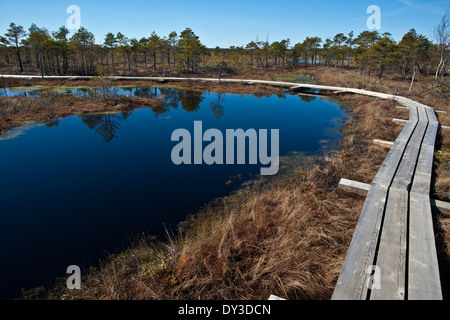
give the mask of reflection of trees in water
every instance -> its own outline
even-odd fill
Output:
[[[299,96],[302,101],[302,102],[309,103],[315,100],[316,98],[317,97],[306,95],[299,95]]]
[[[178,109],[179,105],[181,104],[182,109],[188,112],[193,112],[199,109],[201,104],[205,99],[204,92],[200,91],[179,90],[172,88],[159,88],[160,96],[162,99],[162,103],[150,107],[155,114],[155,118],[163,114],[169,112],[173,109],[174,110]],[[213,102],[209,105],[212,111],[217,118],[223,117],[224,112],[224,108],[222,104],[224,100],[225,94],[221,93],[217,93],[217,102]],[[138,97],[142,97],[153,98],[158,97],[158,92],[156,88],[136,88],[134,95]]]
[[[120,122],[127,119],[132,113],[128,111],[117,114],[94,114],[82,116],[81,120],[91,129],[103,137],[104,141],[108,143],[114,139],[114,138],[118,138],[118,132],[120,128]]]
[[[76,95],[84,97],[92,96],[93,94],[94,88],[77,88],[75,89]]]
[[[163,102],[149,106],[154,113],[156,118],[163,114],[168,113],[172,110],[176,110],[181,105],[182,109],[188,112],[193,112],[198,110],[201,104],[205,99],[204,92],[200,91],[179,90],[172,88],[138,87],[129,88],[113,88],[118,90],[117,94],[125,94],[129,93],[134,96],[145,98],[161,98]],[[109,142],[115,138],[117,138],[116,133],[120,127],[119,123],[131,113],[124,112],[120,114],[109,114],[87,115],[82,117],[82,121],[98,133],[103,136],[105,142]],[[215,117],[220,118],[224,115],[224,108],[223,104],[225,97],[225,93],[217,93],[217,100],[208,104]]]
[[[163,103],[152,106],[151,107],[156,117],[164,113],[169,113],[172,109],[177,110],[180,104],[181,104],[182,109],[188,112],[193,112],[199,109],[201,104],[205,99],[204,92],[200,91],[192,91],[178,90],[171,88],[159,88],[160,92],[163,102]],[[225,98],[225,94],[221,93],[217,93],[217,102],[210,103],[210,108],[216,117],[219,118],[223,116],[224,112],[224,108],[223,103]]]
[[[209,106],[213,113],[217,118],[221,118],[223,116],[224,112],[224,106],[221,104],[223,103],[225,99],[225,95],[221,93],[217,93],[217,102],[211,102]]]
[[[182,109],[188,112],[192,112],[195,111],[200,108],[200,104],[206,98],[203,96],[203,92],[195,91],[179,91],[179,100],[181,101]]]
[[[179,104],[179,91],[171,88],[160,88],[160,90],[164,104],[173,109],[177,109]]]
[[[139,87],[137,88],[128,88],[130,89],[134,89],[134,91],[132,92],[134,96],[138,97],[147,98],[157,98],[158,96],[158,88],[148,87]]]
[[[179,100],[178,91],[171,88],[160,88],[161,97],[162,99],[162,103],[159,103],[150,107],[154,113],[156,118],[162,114],[167,113],[171,111],[171,109],[177,109],[179,104]]]
[[[266,98],[270,97],[275,94],[269,93],[263,93],[259,92],[255,92],[250,95],[252,95],[257,98]],[[244,94],[240,95],[242,96],[246,95]],[[278,94],[277,95],[278,97]]]
[[[54,127],[58,127],[59,123],[60,123],[60,119],[56,118],[50,118],[44,121],[45,126],[50,127],[48,128]]]

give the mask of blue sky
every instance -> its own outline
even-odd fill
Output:
[[[378,5],[381,10],[381,26],[380,33],[390,32],[397,41],[412,27],[420,33],[432,38],[434,26],[438,24],[445,11],[450,11],[450,0],[435,1],[431,0],[350,0],[346,1],[328,0],[286,0],[282,1],[250,0],[183,0],[169,1],[137,0],[120,1],[116,0],[42,0],[36,1],[24,0],[18,1],[0,0],[0,35],[5,32],[10,22],[22,25],[27,29],[33,23],[54,30],[65,24],[69,16],[66,12],[68,5],[78,5],[81,10],[81,25],[94,33],[97,43],[101,43],[107,32],[121,32],[131,38],[147,37],[154,31],[164,37],[174,30],[179,32],[190,26],[207,47],[228,47],[233,44],[239,46],[256,39],[274,41],[290,38],[292,44],[302,41],[307,36],[319,36],[324,40],[340,32],[347,34],[352,30],[357,34],[367,29],[366,22],[369,16],[366,9],[371,5]]]

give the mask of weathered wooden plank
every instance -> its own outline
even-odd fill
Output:
[[[368,184],[352,180],[341,178],[337,188],[349,193],[353,193],[357,195],[366,196],[370,187],[370,184]],[[431,206],[435,208],[441,212],[444,218],[450,218],[450,203],[430,198]],[[415,184],[416,178],[415,178],[414,182]]]
[[[406,277],[405,279],[406,271],[407,230],[408,200],[409,195],[407,190],[394,189],[390,189],[386,207],[386,212],[383,224],[380,244],[377,259],[375,263],[379,269],[379,288],[372,289],[370,297],[371,300],[403,300],[405,297]]]
[[[436,207],[442,214],[445,218],[450,218],[450,203],[438,200],[431,198],[430,200],[432,207]]]
[[[383,186],[388,189],[393,179],[402,157],[404,151],[406,147],[406,141],[402,141],[397,139],[383,162],[377,174],[371,184],[378,184]],[[409,129],[404,132],[408,133]]]
[[[439,122],[433,109],[427,106],[426,110],[428,118],[429,124],[429,129],[425,138],[424,141],[425,144],[430,146],[434,146],[436,141],[437,131],[439,127]]]
[[[400,133],[390,150],[382,164],[377,174],[371,184],[379,184],[384,186],[387,188],[390,186],[393,180],[394,176],[402,158],[407,144],[418,122],[419,118],[417,108],[413,107],[410,110],[410,119]]]
[[[424,108],[418,108],[418,112],[419,118],[417,124],[404,152],[400,165],[395,175],[395,178],[391,187],[400,189],[409,190],[412,182],[415,169],[419,156],[421,148],[422,142],[423,142],[428,124],[428,118],[426,112]]]
[[[435,114],[431,108],[427,108],[426,111],[429,122],[425,136],[422,143],[421,152],[419,156],[418,162],[411,191],[412,192],[420,193],[428,195],[430,193],[432,169],[433,165],[434,150],[437,133],[437,129],[439,124]]]
[[[352,180],[341,178],[343,179],[339,180],[338,189],[342,190],[346,192],[351,193],[362,196],[366,196],[370,188],[370,184]],[[431,207],[435,208],[441,212],[444,218],[450,218],[450,203],[448,202],[438,200],[430,198]],[[415,180],[417,178],[414,178],[414,182]]]
[[[375,139],[374,138],[373,143],[382,147],[390,149],[394,144],[394,142],[377,139]]]
[[[341,271],[332,296],[332,300],[365,300],[368,292],[368,281],[377,245],[379,233],[383,216],[387,192],[387,188],[379,185],[372,185],[369,190],[367,197],[362,210]]]
[[[372,290],[370,298],[374,300],[400,300],[405,298],[406,284],[406,269],[407,247],[407,227],[409,204],[409,191],[413,178],[420,151],[421,144],[425,135],[426,130],[428,123],[428,118],[424,108],[418,108],[418,113],[419,117],[417,125],[408,143],[392,184],[389,190],[385,214],[376,263],[381,273],[380,280],[380,288],[377,290]]]
[[[332,93],[337,95],[338,94],[346,93],[350,93],[346,90],[340,90],[339,91],[335,91]]]
[[[392,122],[399,125],[403,125],[407,123],[409,121],[407,120],[394,118],[393,117]]]
[[[419,117],[416,106],[410,109],[410,120],[402,130],[389,152],[372,182],[369,190],[350,245],[337,283],[332,298],[336,300],[349,299],[366,299],[368,292],[368,281],[371,269],[374,263],[375,253],[378,243],[382,220],[383,220],[388,190],[394,178],[396,171],[399,166],[408,141],[409,141],[418,122]]]
[[[341,178],[338,185],[338,189],[351,193],[356,194],[363,196],[367,196],[370,186],[369,184],[359,182],[342,178]]]
[[[413,300],[442,300],[442,295],[434,234],[433,222],[430,199],[429,195],[431,187],[431,180],[434,149],[437,132],[439,124],[435,112],[430,108],[425,108],[429,123],[422,144],[422,148],[418,161],[410,195],[409,248],[408,273],[408,299]]]
[[[311,96],[315,97],[324,98],[324,95],[315,94],[311,93],[297,93],[298,96]]]
[[[442,300],[442,293],[434,235],[431,206],[429,196],[425,194],[411,193],[410,198],[409,244],[408,275],[408,291],[407,295],[409,300]]]

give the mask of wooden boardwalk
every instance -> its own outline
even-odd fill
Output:
[[[376,176],[368,188],[365,202],[332,297],[335,300],[351,299],[364,300],[441,300],[442,296],[434,234],[430,195],[431,179],[435,142],[439,123],[432,108],[403,97],[358,89],[272,81],[236,79],[221,79],[220,82],[233,83],[259,84],[282,87],[294,91],[316,90],[335,93],[349,93],[366,95],[382,99],[392,99],[409,109],[410,116],[400,134],[390,148],[389,152]],[[112,77],[113,80],[187,81],[204,81],[219,82],[219,79],[201,78],[152,77]],[[90,79],[90,77],[70,77],[52,76],[44,79]],[[32,79],[40,76],[3,76],[6,77]]]
[[[410,119],[394,143],[370,187],[341,272],[332,299],[408,299],[412,300],[435,299],[442,299],[430,201],[430,189],[435,140],[439,124],[432,108],[414,102],[401,99],[410,108]]]

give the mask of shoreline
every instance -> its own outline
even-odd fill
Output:
[[[58,96],[45,95],[40,97],[24,97],[20,96],[10,97],[0,96],[0,133],[4,133],[9,130],[24,124],[40,122],[60,117],[90,113],[112,111],[122,111],[131,110],[137,108],[157,106],[161,102],[159,98],[143,98],[128,96],[113,96],[104,101],[100,99],[86,97]],[[171,88],[183,90],[197,90],[226,93],[243,94],[250,94],[260,96],[274,94],[286,94],[278,88],[259,86],[253,87],[248,85],[234,84],[218,84],[188,83],[172,82],[164,84],[156,84],[153,82],[129,81],[125,83],[112,83],[115,85],[138,86],[142,86],[154,88]],[[33,82],[33,85],[37,85],[54,90],[64,88],[67,82],[61,81],[50,83],[48,81],[40,82]],[[73,81],[68,88],[83,88],[89,85],[92,87],[93,83],[89,81],[80,83],[75,87]],[[20,87],[32,87],[31,83],[26,80],[20,79]],[[7,106],[9,104],[16,104],[13,108]],[[15,88],[18,86],[10,87],[8,83],[8,88]],[[19,83],[14,81],[11,85]]]

